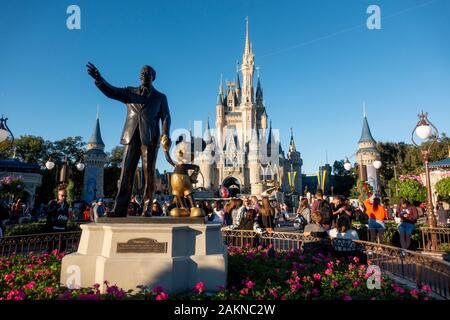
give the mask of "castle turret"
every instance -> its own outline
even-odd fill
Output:
[[[380,154],[376,147],[376,142],[372,135],[365,112],[364,111],[363,126],[361,136],[358,142],[359,148],[356,154],[359,167],[359,179],[362,181],[368,181],[374,188],[378,185],[379,181],[377,169],[374,169],[373,162],[380,159]]]
[[[204,150],[201,154],[199,158],[199,163],[200,169],[203,179],[199,176],[199,183],[203,188],[208,189],[212,188],[214,185],[214,179],[213,175],[214,171],[213,164],[214,166],[214,155],[215,157],[214,148],[214,143],[209,124],[209,115],[206,125],[206,129],[204,135],[204,139],[206,146]]]
[[[99,116],[97,113],[96,123],[92,134],[87,144],[87,150],[85,154],[85,163],[84,178],[83,199],[87,202],[91,202],[96,199],[104,197],[104,167],[106,164],[106,153],[104,152],[105,146],[101,136]]]
[[[291,135],[289,149],[287,156],[286,166],[288,171],[288,175],[290,175],[290,184],[289,186],[293,185],[294,189],[297,193],[302,194],[302,179],[301,168],[303,163],[301,157],[300,152],[297,151],[293,135],[293,131],[291,127]]]

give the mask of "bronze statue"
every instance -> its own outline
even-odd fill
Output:
[[[128,205],[130,201],[135,173],[140,157],[142,157],[143,172],[145,181],[143,215],[150,214],[154,190],[154,183],[155,167],[160,140],[164,149],[169,149],[171,142],[169,136],[171,119],[166,96],[154,88],[152,84],[156,76],[155,70],[151,67],[146,65],[142,67],[140,75],[141,85],[137,87],[118,88],[111,85],[101,76],[99,71],[90,61],[87,65],[88,74],[95,79],[96,86],[108,97],[122,102],[127,105],[127,115],[121,139],[121,144],[125,145],[120,178],[120,183],[113,211],[109,216],[126,216]],[[162,136],[160,132],[159,121],[162,121]]]
[[[174,171],[171,175],[171,184],[172,192],[176,206],[170,211],[169,215],[173,217],[204,217],[205,213],[202,209],[195,206],[195,202],[193,196],[194,189],[192,185],[196,183],[199,172],[200,174],[199,165],[189,163],[193,161],[193,154],[190,150],[191,144],[183,141],[178,143],[176,147],[176,156],[179,163],[174,163],[169,154],[168,149],[163,148],[167,161],[174,166]]]

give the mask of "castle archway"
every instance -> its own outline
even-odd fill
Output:
[[[227,188],[229,192],[229,196],[232,197],[236,197],[241,191],[241,187],[240,183],[238,179],[232,176],[229,176],[223,180],[222,185],[223,186]]]

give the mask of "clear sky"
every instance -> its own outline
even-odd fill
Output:
[[[212,0],[196,1],[73,1],[51,0],[47,1],[1,1],[0,10],[0,113],[8,116],[8,123],[16,136],[31,134],[54,140],[77,134],[88,140],[94,126],[98,103],[100,107],[101,128],[107,151],[118,144],[127,109],[119,102],[108,99],[99,92],[86,72],[85,62],[92,61],[108,81],[117,86],[139,85],[139,69],[145,64],[151,65],[157,70],[156,88],[167,94],[172,117],[172,128],[188,127],[190,120],[206,120],[209,111],[214,118],[220,73],[232,81],[235,76],[236,60],[242,60],[245,31],[245,16],[249,17],[250,35],[255,55],[255,63],[259,66],[267,111],[274,128],[280,128],[284,151],[288,149],[290,127],[294,127],[294,139],[304,161],[304,172],[313,173],[326,161],[326,151],[330,162],[354,153],[361,133],[364,100],[373,136],[378,141],[408,141],[420,110],[426,110],[440,131],[450,134],[450,0],[407,0],[385,1],[345,0],[277,1]],[[381,30],[370,30],[366,27],[367,7],[373,3],[381,7]],[[75,4],[81,8],[81,30],[67,30],[67,6]],[[160,155],[157,166],[161,169],[170,168]]]

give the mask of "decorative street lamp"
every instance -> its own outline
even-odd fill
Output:
[[[344,164],[344,167],[346,171],[350,171],[352,169],[352,165],[349,161],[347,157],[346,156],[346,160]]]
[[[62,165],[60,172],[60,176],[59,181],[57,181],[59,185],[66,185],[69,179],[70,173],[69,163],[68,160],[67,156],[65,156]],[[56,163],[52,160],[51,156],[48,161],[45,163],[45,167],[49,170],[51,170],[56,167]],[[85,165],[80,159],[76,164],[75,166],[78,171],[83,171],[85,167]]]
[[[4,118],[3,114],[2,117],[0,119],[0,146],[5,142],[6,142],[6,147],[4,147],[5,151],[10,147],[13,145],[14,140],[14,136],[13,134],[7,125],[6,121],[7,123],[8,118]],[[9,142],[7,142],[5,141],[9,140]]]
[[[434,213],[434,209],[432,201],[432,196],[430,179],[429,164],[429,159],[432,146],[437,142],[439,135],[437,128],[429,121],[428,117],[428,113],[424,113],[423,110],[418,116],[419,120],[412,132],[412,141],[414,145],[420,148],[425,168],[425,172],[427,193],[427,197],[428,219],[430,228],[437,228],[437,223],[436,218]],[[414,133],[421,139],[425,141],[427,140],[431,140],[430,143],[422,143],[420,146],[414,139]],[[436,238],[432,239],[432,250],[436,249]]]

